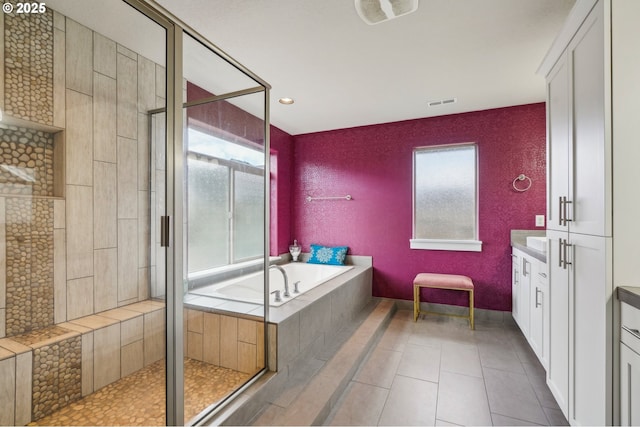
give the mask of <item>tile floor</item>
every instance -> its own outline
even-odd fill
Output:
[[[568,425],[545,383],[545,373],[520,331],[512,322],[500,323],[476,320],[476,331],[471,331],[466,320],[439,316],[423,316],[414,324],[410,310],[399,310],[392,319],[387,329],[353,378],[337,405],[326,421],[330,425]]]
[[[90,426],[133,425],[154,426],[165,425],[165,375],[164,360],[160,360],[97,391],[29,425]],[[251,375],[197,361],[188,358],[185,362],[185,422],[196,415],[213,403],[223,398],[247,381]]]

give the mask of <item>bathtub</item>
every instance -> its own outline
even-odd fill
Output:
[[[280,306],[288,302],[321,284],[353,268],[352,266],[341,266],[300,263],[291,263],[280,265],[287,273],[290,297],[284,297],[284,278],[282,272],[275,268],[269,269],[269,293],[280,289],[282,301],[276,303],[275,296],[270,294],[269,305],[275,307]],[[210,285],[200,287],[189,291],[193,294],[257,304],[263,304],[264,296],[264,287],[263,272],[258,272]],[[299,293],[293,293],[295,282],[300,282],[298,286]]]

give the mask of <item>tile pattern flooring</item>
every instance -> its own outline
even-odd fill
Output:
[[[160,360],[93,393],[80,400],[65,407],[60,410],[29,425],[146,425],[165,425],[165,373],[164,360]],[[187,358],[185,362],[185,421],[189,420],[210,405],[226,396],[249,379],[250,375]]]
[[[414,324],[410,310],[398,310],[382,337],[357,372],[326,422],[331,425],[568,425],[545,383],[545,372],[520,331],[512,322],[498,323],[476,319],[476,331],[470,330],[466,320],[437,316],[423,316]]]

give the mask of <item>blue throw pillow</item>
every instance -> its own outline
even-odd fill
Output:
[[[344,265],[344,261],[348,250],[348,246],[328,247],[311,243],[310,247],[311,249],[310,256],[308,263],[316,264],[337,265]]]

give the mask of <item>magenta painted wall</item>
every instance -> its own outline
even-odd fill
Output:
[[[271,167],[272,182],[271,191],[271,204],[270,255],[288,253],[288,245],[291,240],[292,210],[293,155],[294,137],[284,132],[275,126],[271,126],[270,139],[270,144],[272,156]]]
[[[373,296],[412,300],[412,279],[418,272],[437,272],[469,275],[475,282],[475,307],[511,311],[511,266],[510,229],[535,229],[535,214],[545,214],[546,201],[545,158],[545,104],[535,104],[301,135],[294,136],[293,171],[291,187],[292,223],[290,239],[297,238],[307,252],[311,243],[350,246],[350,254],[373,256],[374,271]],[[482,253],[411,250],[408,243],[412,233],[412,151],[415,147],[462,142],[474,142],[478,144],[479,166],[479,236],[483,243]],[[423,298],[442,303],[466,305],[466,298],[453,291],[426,290]],[[522,172],[534,180],[529,192],[519,193],[512,189],[512,180]],[[305,196],[336,196],[348,194],[353,196],[353,201],[322,201],[306,202]],[[279,227],[286,223],[287,205],[278,205]],[[272,145],[277,146],[276,140],[288,138],[272,132]],[[287,234],[278,229],[279,238]],[[279,186],[278,203],[282,201]]]

